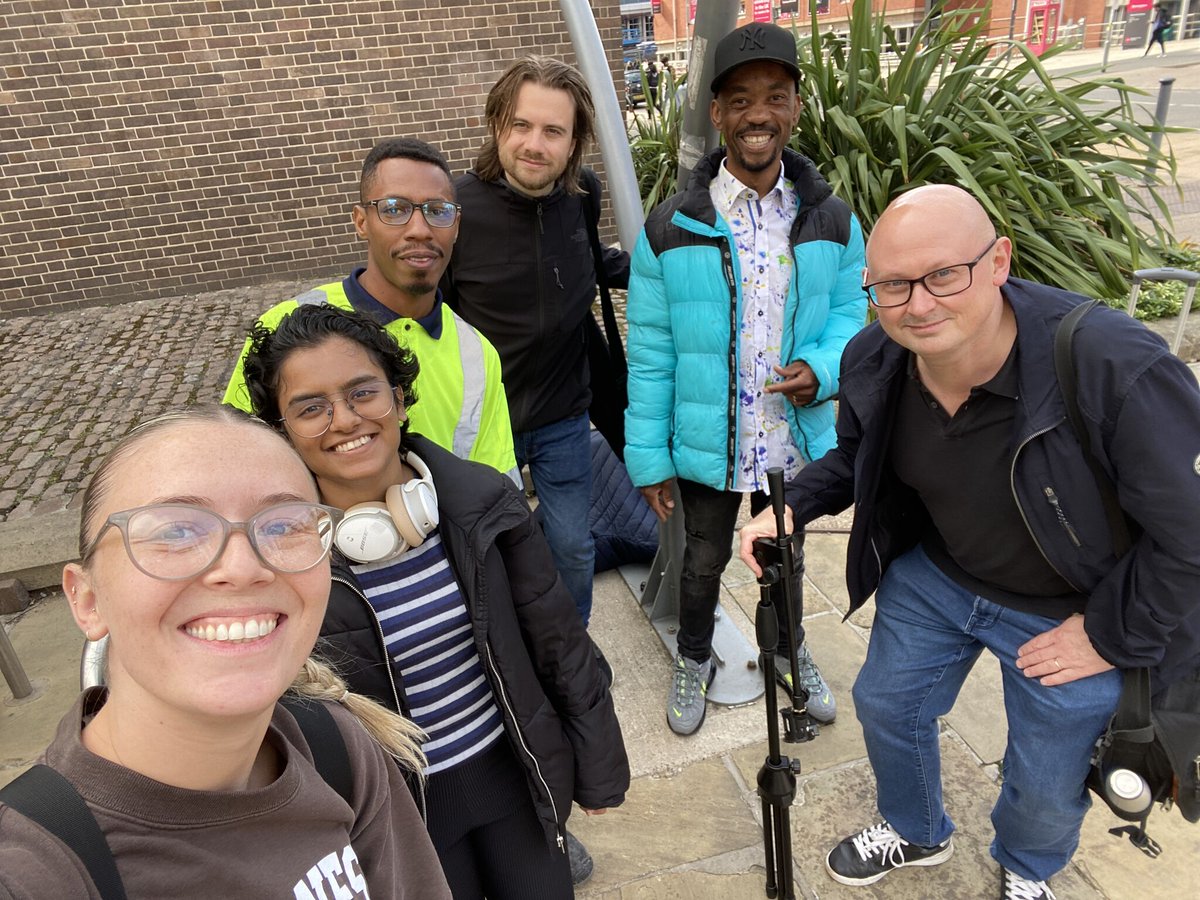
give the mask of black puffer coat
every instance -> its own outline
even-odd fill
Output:
[[[515,754],[527,773],[531,793],[552,845],[559,845],[573,799],[585,808],[606,808],[622,804],[631,774],[613,703],[595,659],[594,647],[554,566],[549,548],[525,501],[508,478],[487,467],[461,460],[419,435],[410,435],[405,444],[429,466],[437,493],[442,542],[467,604],[477,648]],[[407,715],[408,708],[403,685],[389,664],[379,622],[344,559],[334,558],[334,581],[318,650],[346,676],[351,688]]]

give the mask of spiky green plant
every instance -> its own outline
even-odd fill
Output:
[[[814,161],[837,193],[850,203],[868,231],[888,203],[904,190],[926,183],[956,183],[971,191],[1015,244],[1014,274],[1108,299],[1125,297],[1133,269],[1162,264],[1162,249],[1175,245],[1165,225],[1170,220],[1159,190],[1175,181],[1175,157],[1164,150],[1151,171],[1153,129],[1138,122],[1133,100],[1145,92],[1097,72],[1081,75],[1048,74],[1040,60],[1021,44],[988,39],[973,10],[958,10],[921,22],[907,45],[900,44],[882,12],[873,13],[868,0],[855,0],[847,37],[823,28],[813,10],[811,33],[798,36],[803,112],[791,145]],[[647,211],[675,190],[680,112],[668,103],[665,114],[638,119],[630,136],[641,193]],[[1042,59],[1061,51],[1053,47]]]
[[[644,116],[635,113],[629,136],[635,171],[645,214],[675,192],[679,143],[683,111],[680,104],[674,101],[678,87],[686,80],[686,76],[675,80],[669,67],[664,66],[660,78],[661,111],[648,102]]]
[[[838,194],[849,201],[868,231],[890,200],[909,188],[928,183],[955,183],[972,192],[1015,245],[1014,274],[1096,296],[1114,298],[1126,295],[1131,270],[1161,263],[1159,248],[1173,243],[1163,225],[1168,213],[1156,187],[1175,176],[1174,156],[1164,154],[1150,175],[1151,130],[1137,122],[1132,98],[1144,93],[1111,76],[1053,77],[1024,45],[987,39],[983,21],[971,23],[978,11],[945,12],[938,21],[925,18],[905,47],[866,0],[855,0],[847,38],[822,30],[815,15],[810,37],[799,41],[803,114],[791,145],[815,162]]]

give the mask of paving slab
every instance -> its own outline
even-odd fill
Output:
[[[18,616],[7,617],[9,637],[34,690],[30,697],[15,701],[7,685],[0,678],[0,787],[24,772],[48,744],[59,721],[76,699],[79,691],[79,662],[83,639],[71,616],[69,607],[63,595],[59,594],[35,604]]]
[[[721,759],[715,758],[693,764],[670,776],[645,776],[634,781],[624,805],[601,816],[572,818],[571,831],[588,847],[596,867],[585,897],[669,870],[737,850],[761,847],[761,830],[744,798],[741,786]]]

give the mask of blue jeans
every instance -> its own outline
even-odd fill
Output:
[[[585,627],[590,620],[594,567],[594,545],[589,526],[592,475],[589,421],[585,414],[528,431],[514,433],[514,447],[518,468],[528,464],[537,495],[545,533],[558,571],[575,603]]]
[[[926,847],[944,842],[955,829],[943,806],[937,718],[950,710],[972,666],[986,647],[1000,660],[1008,731],[1001,792],[991,814],[995,835],[990,852],[1000,864],[1026,878],[1043,881],[1067,865],[1077,846],[1082,820],[1091,803],[1084,785],[1093,746],[1115,710],[1123,683],[1119,671],[1112,670],[1059,686],[1045,687],[1016,668],[1017,649],[1029,639],[1060,624],[1056,620],[1013,610],[976,596],[943,575],[918,546],[891,563],[880,585],[867,658],[852,691],[877,783],[879,812],[905,840]]]

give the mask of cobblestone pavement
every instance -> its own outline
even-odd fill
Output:
[[[6,425],[0,444],[0,521],[67,508],[75,498],[94,463],[135,423],[173,408],[203,400],[219,400],[236,355],[254,318],[272,304],[301,292],[319,281],[311,277],[296,283],[281,282],[191,296],[174,297],[47,315],[0,320],[0,413]]]

